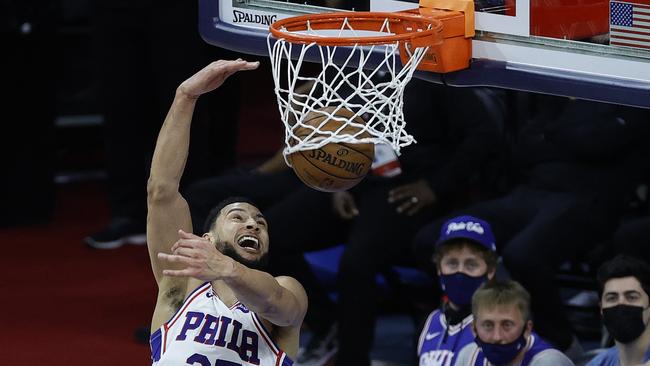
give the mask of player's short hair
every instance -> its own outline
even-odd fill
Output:
[[[597,280],[599,288],[599,294],[602,296],[606,282],[613,278],[634,277],[640,282],[642,288],[649,297],[650,295],[650,264],[642,259],[621,254],[602,264],[598,270],[597,275]]]
[[[469,239],[461,238],[453,239],[436,246],[433,256],[433,261],[439,270],[441,267],[441,262],[443,257],[452,250],[461,249],[467,247],[476,252],[487,264],[487,271],[489,272],[496,269],[498,261],[497,253],[489,249],[484,246]]]
[[[222,209],[227,206],[234,203],[247,203],[256,207],[258,206],[250,199],[246,197],[238,196],[233,196],[225,199],[220,202],[212,208],[207,217],[204,223],[203,228],[204,233],[208,232],[212,230],[220,214]]]
[[[500,306],[505,306],[514,305],[519,309],[525,322],[530,320],[530,295],[526,289],[517,282],[512,280],[502,280],[498,281],[490,281],[485,283],[475,291],[472,297],[472,312],[476,318],[480,308],[487,308],[491,309]]]

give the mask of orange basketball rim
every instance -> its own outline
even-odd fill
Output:
[[[324,46],[342,46],[387,44],[399,42],[401,60],[405,64],[410,57],[410,49],[428,46],[428,51],[418,66],[418,70],[445,73],[468,68],[471,57],[471,39],[474,35],[474,5],[472,0],[420,0],[420,6],[415,9],[399,12],[341,12],[303,15],[280,20],[270,25],[270,32],[277,38],[281,38],[292,43],[309,44],[313,43]],[[310,30],[342,30],[346,24],[356,31],[384,32],[388,21],[391,33],[365,36],[349,36],[341,35],[331,36],[301,33]]]

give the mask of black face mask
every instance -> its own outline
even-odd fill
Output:
[[[602,309],[603,315],[603,321],[605,326],[615,340],[624,344],[630,343],[640,337],[645,330],[646,326],[643,316],[644,307],[638,306],[624,305],[622,304],[611,307]]]

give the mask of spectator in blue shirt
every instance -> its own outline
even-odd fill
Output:
[[[545,342],[532,330],[533,324],[530,315],[530,294],[517,282],[510,280],[501,282],[492,281],[481,286],[474,294],[472,298],[472,312],[474,316],[473,326],[476,336],[474,342],[464,347],[458,355],[455,366],[574,366],[573,362],[562,353]]]
[[[479,286],[493,278],[496,271],[497,260],[495,240],[489,224],[483,220],[470,216],[459,216],[447,221],[442,227],[433,258],[439,278],[447,300],[441,307],[430,314],[419,338],[418,347],[419,366],[453,366],[456,356],[461,349],[475,339],[471,327],[473,319],[471,308],[471,297]]]
[[[601,310],[604,325],[614,339],[615,345],[599,355],[589,362],[587,366],[619,366],[650,365],[650,307],[649,303],[650,285],[650,264],[639,259],[623,255],[620,255],[600,266],[597,277],[601,293]]]

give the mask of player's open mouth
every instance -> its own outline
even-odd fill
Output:
[[[242,248],[247,251],[252,252],[257,252],[259,249],[259,241],[256,237],[248,235],[244,235],[238,239],[237,244]]]

